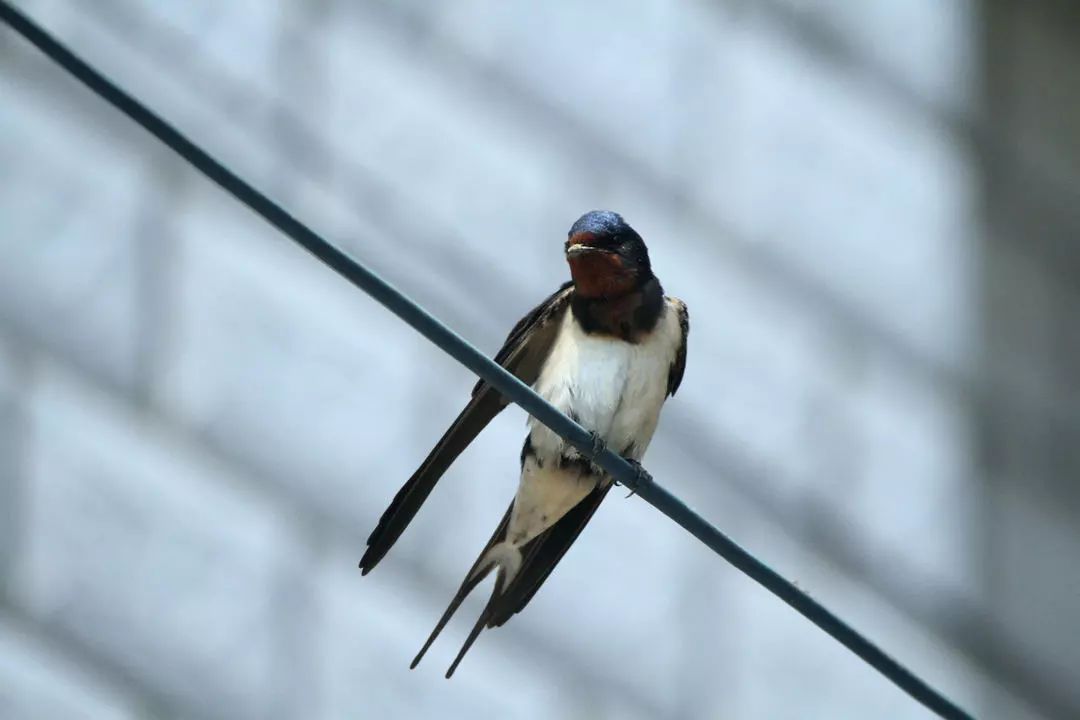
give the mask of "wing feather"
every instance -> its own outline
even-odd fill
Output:
[[[476,384],[469,402],[415,472],[397,493],[368,539],[367,548],[360,562],[360,567],[365,575],[384,557],[416,514],[440,478],[459,455],[506,405],[507,401],[493,388],[482,380]],[[495,357],[496,361],[528,385],[536,381],[542,364],[550,352],[558,329],[558,321],[566,311],[572,291],[572,283],[566,283],[518,322]]]
[[[674,359],[670,367],[668,379],[668,396],[674,396],[682,381],[686,365],[687,351],[687,343],[689,331],[688,307],[682,301],[676,298],[667,298],[672,308],[676,311],[680,327],[681,339]]]

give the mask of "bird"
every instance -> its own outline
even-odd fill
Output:
[[[632,464],[640,475],[648,476],[640,463],[656,429],[663,403],[679,389],[685,371],[689,322],[687,307],[681,300],[667,296],[652,269],[645,241],[617,212],[591,210],[571,225],[563,248],[571,278],[514,325],[494,360],[591,433],[594,454],[608,446]],[[493,593],[446,675],[449,679],[482,630],[500,626],[526,606],[593,515],[613,484],[611,477],[561,437],[530,416],[521,453],[519,484],[510,506],[410,667],[415,668],[468,594],[495,569],[496,577]],[[368,539],[360,565],[363,576],[372,570],[393,546],[450,465],[509,401],[482,379],[473,388],[470,400],[416,471],[399,490]]]

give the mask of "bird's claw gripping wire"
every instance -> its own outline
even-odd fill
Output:
[[[589,431],[590,441],[591,445],[588,451],[589,456],[588,459],[592,474],[600,475],[604,472],[597,462],[598,457],[606,451],[607,447],[602,437],[597,433],[593,431]]]
[[[623,459],[633,467],[636,480],[627,497],[628,498],[636,494],[636,489],[652,483],[653,479],[651,475],[641,464],[638,460],[624,457]],[[593,431],[589,432],[591,442],[592,460],[594,464],[598,456],[606,450],[606,444],[601,436]],[[596,467],[596,471],[601,472],[600,468]],[[614,484],[622,484],[617,481]]]
[[[639,461],[629,458],[624,458],[634,469],[636,480],[634,488],[631,488],[626,498],[633,497],[636,493],[636,489],[652,483],[653,479],[650,473],[643,467]]]
[[[606,449],[606,444],[601,436],[597,432],[590,431],[589,433],[591,441],[591,449],[592,455],[591,460],[595,461]]]

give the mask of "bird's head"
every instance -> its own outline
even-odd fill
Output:
[[[625,222],[619,214],[609,211],[590,211],[577,220],[569,231],[565,251],[577,293],[586,298],[605,298],[622,296],[637,289],[653,277],[646,246],[639,234]]]

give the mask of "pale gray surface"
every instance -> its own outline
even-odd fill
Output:
[[[567,275],[559,251],[568,224],[590,207],[617,208],[647,239],[658,275],[691,309],[691,352],[684,388],[667,410],[646,464],[670,489],[982,718],[1064,717],[1080,706],[1075,679],[1080,536],[1077,532],[1078,283],[1068,270],[1080,224],[1067,201],[1080,187],[1080,92],[1028,96],[1026,78],[1058,78],[1080,42],[1048,21],[1060,8],[993,13],[964,0],[846,4],[828,1],[581,3],[138,2],[19,2],[73,47],[319,231],[365,260],[486,351],[495,351],[512,322]],[[354,570],[368,529],[465,400],[471,376],[5,32],[0,34],[0,625],[0,716],[213,718],[370,717],[927,717],[927,713],[815,628],[640,502],[614,495],[523,616],[482,637],[451,683],[440,677],[482,601],[474,597],[418,671],[406,667],[510,499],[523,429],[521,411],[505,412],[457,463],[397,547],[368,579]],[[1019,213],[1047,220],[1033,238]],[[1000,44],[1013,60],[985,57]]]

